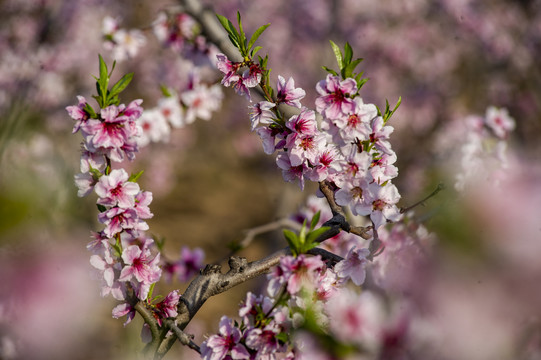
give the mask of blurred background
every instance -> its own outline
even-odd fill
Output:
[[[437,238],[426,271],[431,275],[408,279],[417,285],[399,293],[418,302],[423,320],[413,326],[424,359],[541,359],[540,287],[541,219],[541,1],[537,0],[417,0],[399,1],[342,0],[208,1],[202,2],[232,20],[239,10],[247,33],[268,22],[272,24],[258,41],[268,55],[272,82],[278,74],[295,79],[295,84],[308,92],[303,104],[314,108],[315,84],[326,76],[321,66],[336,67],[328,40],[352,44],[354,55],[366,59],[359,66],[370,80],[360,92],[365,102],[384,108],[386,98],[393,106],[401,95],[403,103],[392,119],[392,145],[398,156],[399,177],[394,181],[402,194],[402,206],[417,202],[442,182],[448,187],[417,210],[415,216]],[[104,37],[103,20],[107,15],[116,18],[121,28],[140,30],[146,40],[139,50],[117,63],[113,78],[134,71],[134,82],[120,98],[123,103],[142,97],[144,108],[155,108],[161,96],[160,84],[180,91],[189,81],[189,67],[172,48],[162,48],[151,28],[161,10],[173,11],[181,4],[168,1],[44,0],[2,0],[0,10],[0,359],[130,359],[141,349],[139,320],[123,328],[121,320],[110,319],[114,300],[99,297],[99,283],[92,278],[86,247],[91,230],[99,230],[94,197],[78,198],[72,176],[79,172],[80,134],[72,135],[73,123],[64,108],[77,103],[77,94],[89,98],[95,91],[93,75],[98,74],[98,53],[110,64],[114,56]],[[225,87],[222,105],[210,118],[172,131],[168,140],[146,146],[129,166],[132,171],[146,170],[139,183],[154,194],[150,232],[166,239],[165,248],[171,259],[179,258],[181,246],[200,247],[206,252],[205,262],[219,262],[228,251],[226,245],[242,239],[245,230],[280,219],[296,211],[316,189],[309,185],[302,193],[297,184],[285,183],[272,158],[263,153],[258,136],[250,131],[246,100]],[[467,128],[464,121],[470,114],[483,116],[490,105],[506,108],[517,126],[508,139],[508,167],[498,193],[481,183],[464,197],[453,190]],[[220,313],[234,316],[247,290],[262,287],[258,280],[210,300],[188,328],[200,343],[203,334],[216,331]],[[253,261],[284,245],[277,234],[259,237],[242,255]],[[162,293],[187,285],[175,281],[159,286]],[[177,346],[168,358],[191,355]],[[207,78],[219,82],[220,76],[210,69]]]

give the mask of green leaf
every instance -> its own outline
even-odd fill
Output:
[[[108,73],[107,66],[101,55],[99,55],[99,77],[98,81],[99,87],[99,95],[105,100],[104,96],[107,92],[109,77]]]
[[[310,230],[313,230],[319,221],[321,213],[321,211],[318,211],[313,217],[311,221]]]
[[[344,63],[346,66],[350,64],[353,55],[353,51],[349,43],[347,42],[345,43],[344,52]]]
[[[330,41],[332,48],[338,63],[340,69],[344,68],[344,62],[342,53],[339,47],[332,41]]]
[[[261,46],[257,46],[250,51],[250,56],[253,57],[254,57],[257,52],[263,48]]]
[[[240,41],[243,47],[243,50],[246,50],[246,42],[247,40],[243,28],[241,20],[241,16],[239,11],[237,11],[237,20],[239,28],[240,37]]]
[[[305,243],[306,239],[307,229],[306,225],[307,221],[305,219],[303,223],[303,224],[300,230],[298,237],[299,242],[301,245]]]
[[[357,81],[357,85],[359,90],[366,82],[368,82],[369,79],[367,78],[361,79],[362,74],[359,74],[359,79]]]
[[[103,175],[99,170],[94,168],[90,165],[90,167],[89,171],[92,175],[94,181],[98,181],[101,176],[103,176]]]
[[[400,96],[393,110],[391,111],[388,110],[390,109],[388,101],[386,99],[386,110],[384,116],[384,124],[386,124],[386,123],[396,111],[401,104],[401,98]]]
[[[106,210],[107,212],[107,208],[104,206],[100,204],[97,204],[98,211],[101,213],[105,212]]]
[[[238,32],[234,26],[232,22],[222,15],[216,14],[217,17],[221,24],[228,33],[231,41],[235,47],[237,47],[240,51],[240,46],[241,40],[240,36]]]
[[[223,28],[230,34],[234,34],[232,28],[234,28],[232,23],[225,17],[219,14],[216,14],[217,17]]]
[[[317,247],[317,243],[316,240],[324,233],[330,229],[330,227],[326,227],[325,225],[325,227],[321,227],[308,233],[306,240],[306,243],[311,244],[315,243]]]
[[[351,62],[347,65],[344,68],[342,73],[343,79],[348,78],[353,76],[353,73],[358,64],[363,61],[362,57]]]
[[[156,283],[152,283],[149,290],[148,294],[147,299],[151,299],[152,298],[152,294]]]
[[[258,28],[251,37],[249,42],[248,45],[248,49],[251,49],[254,44],[259,37],[265,30],[270,24],[271,23],[269,23]]]
[[[335,76],[338,76],[338,73],[336,71],[325,66],[322,66],[323,69],[328,72]]]
[[[125,75],[113,86],[108,95],[108,100],[114,98],[128,86],[132,80],[134,73],[129,73]]]
[[[283,233],[291,249],[292,254],[296,257],[298,255],[299,241],[297,235],[293,232],[287,229],[283,229]]]
[[[95,118],[99,118],[98,117],[91,105],[88,103],[86,103],[83,109],[88,115],[89,113],[90,118],[97,119]]]
[[[144,170],[141,170],[141,171],[135,174],[131,174],[131,175],[128,180],[128,181],[132,182],[136,182],[144,172]]]
[[[281,332],[275,336],[276,339],[283,344],[284,344],[288,343],[289,339],[289,337],[287,333],[285,332]]]
[[[172,95],[168,87],[162,84],[161,86],[160,84],[160,88],[162,93],[164,97],[171,97]]]

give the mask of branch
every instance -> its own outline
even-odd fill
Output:
[[[319,187],[321,191],[325,197],[329,205],[333,215],[333,219],[339,219],[341,225],[341,229],[345,231],[359,236],[366,240],[371,238],[369,232],[372,228],[372,226],[363,227],[361,226],[352,226],[347,222],[345,213],[342,207],[337,204],[334,197],[334,191],[333,186],[330,182],[326,181],[319,182]]]
[[[234,256],[229,259],[228,263],[229,267],[229,271],[224,274],[221,272],[222,268],[220,265],[207,265],[195,279],[191,282],[181,298],[178,308],[178,315],[175,320],[178,328],[183,330],[203,305],[210,297],[217,295],[249,280],[266,273],[273,267],[277,265],[283,257],[291,254],[290,248],[286,247],[275,252],[266,258],[248,263],[246,259]],[[338,214],[323,224],[328,230],[318,237],[315,241],[320,243],[337,235],[347,223],[342,215]],[[156,352],[155,359],[161,359],[169,350],[176,340],[175,336],[163,339]],[[321,255],[323,258],[335,263],[343,259],[336,255],[321,249],[312,249],[313,254]]]
[[[189,347],[194,350],[201,355],[201,351],[199,346],[193,342],[193,335],[189,335],[184,332],[176,325],[174,321],[170,319],[166,319],[164,322],[165,325],[170,328],[182,344]]]

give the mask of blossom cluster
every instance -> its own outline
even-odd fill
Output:
[[[364,291],[359,295],[356,290],[349,287],[350,282],[339,275],[347,268],[353,268],[346,258],[332,269],[319,256],[311,257],[301,255],[295,258],[291,256],[284,257],[268,276],[267,291],[269,296],[249,294],[241,305],[238,314],[241,321],[235,321],[225,316],[221,319],[218,333],[208,337],[201,346],[202,359],[220,360],[229,358],[242,359],[311,359],[325,355],[334,359],[342,350],[351,355],[367,354],[374,355],[382,352],[384,348],[390,346],[386,342],[390,334],[397,334],[403,323],[398,323],[395,317],[389,316],[382,298],[370,291]],[[400,330],[400,336],[405,336],[405,331]],[[330,342],[332,346],[322,347]],[[355,279],[351,278],[352,282],[357,285]]]
[[[302,88],[296,88],[294,79],[290,78],[286,81],[282,76],[278,76],[275,99],[268,98],[251,106],[251,127],[262,139],[264,151],[269,155],[281,149],[275,160],[286,181],[298,181],[302,189],[306,179],[317,182],[328,181],[335,187],[336,202],[342,206],[349,206],[354,215],[369,216],[376,228],[401,217],[396,204],[401,196],[391,180],[399,174],[395,164],[397,157],[388,139],[394,128],[386,122],[392,113],[382,114],[374,104],[365,104],[359,94],[362,83],[351,77],[341,79],[339,75],[328,74],[325,80],[320,81],[316,87],[319,96],[316,100],[316,112],[300,104],[306,93]],[[256,64],[234,63],[221,53],[217,58],[217,67],[224,75],[222,82],[225,86],[232,86],[240,94],[250,97],[249,88],[261,84],[263,69]],[[286,120],[280,117],[279,105],[286,105],[298,108],[300,112]],[[321,125],[316,121],[319,114],[322,118]]]
[[[160,43],[165,47],[170,48],[177,53],[183,58],[188,59],[200,66],[210,62],[215,58],[218,49],[211,43],[207,41],[206,37],[201,33],[201,27],[196,20],[186,13],[182,12],[168,13],[161,10],[152,25],[153,32]]]
[[[138,121],[142,131],[137,143],[141,146],[145,146],[151,142],[168,142],[172,128],[181,128],[194,122],[197,118],[205,120],[210,120],[212,116],[213,112],[217,111],[221,106],[223,95],[220,85],[214,84],[208,84],[202,81],[196,69],[192,70],[188,83],[182,88],[178,92],[170,88],[165,91],[166,95],[159,99],[156,107],[144,111]]]
[[[114,18],[110,16],[106,16],[103,20],[102,27],[102,31],[105,49],[112,52],[114,59],[119,62],[127,60],[135,57],[146,43],[147,39],[141,30],[135,29],[126,30],[120,27],[120,21],[118,18]]]
[[[469,185],[474,184],[481,180],[490,184],[497,185],[507,165],[506,148],[507,150],[507,140],[510,133],[515,127],[515,123],[514,119],[510,117],[506,109],[499,109],[495,107],[487,108],[485,116],[470,116],[466,118],[466,122],[467,132],[461,148],[460,171],[456,176],[455,188],[461,192]]]
[[[133,101],[128,105],[107,104],[107,96],[100,98],[99,103],[108,105],[96,113],[82,96],[78,96],[79,104],[65,108],[75,121],[73,132],[81,132],[83,138],[81,164],[81,173],[75,176],[76,184],[79,188],[78,195],[82,197],[88,195],[93,191],[97,195],[98,221],[104,225],[103,229],[93,235],[94,239],[88,244],[88,248],[93,254],[90,259],[91,265],[98,270],[99,277],[102,281],[101,296],[111,295],[116,299],[123,302],[113,309],[113,317],[127,316],[126,324],[132,320],[135,314],[133,302],[128,292],[133,292],[138,299],[147,302],[151,294],[151,287],[161,278],[160,253],[154,251],[154,241],[143,233],[150,228],[145,221],[153,216],[149,207],[152,200],[152,192],[142,190],[136,180],[138,176],[131,176],[122,168],[112,169],[112,162],[120,162],[127,158],[133,160],[138,149],[137,139],[141,132],[137,122],[143,111],[141,99]],[[179,299],[178,293],[172,292],[162,301],[150,305],[159,322],[164,318],[176,315],[176,305]],[[99,78],[98,87],[105,81]],[[100,76],[106,76],[106,69]]]
[[[214,80],[208,81],[204,80],[205,67],[214,69],[215,63],[209,59],[215,59],[217,51],[214,45],[207,42],[205,37],[201,33],[199,24],[190,16],[184,13],[178,13],[170,14],[161,10],[152,24],[152,30],[159,44],[174,51],[177,63],[182,63],[182,73],[188,74],[187,79],[180,84],[168,80],[166,84],[161,85],[162,95],[154,108],[146,109],[137,120],[140,130],[140,135],[137,139],[138,145],[142,147],[152,142],[168,142],[172,128],[181,128],[194,122],[197,118],[206,120],[210,120],[212,113],[220,108],[223,96],[221,88]],[[104,46],[111,51],[113,58],[117,61],[135,57],[146,42],[145,38],[141,30],[133,29],[128,31],[120,28],[118,19],[107,16],[103,21]]]

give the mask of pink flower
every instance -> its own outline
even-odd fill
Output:
[[[240,344],[241,337],[242,335],[240,330],[232,325],[231,320],[226,316],[222,316],[219,327],[219,334],[210,336],[206,341],[201,344],[201,355],[203,360],[221,360],[226,358],[229,353],[231,359],[250,359],[250,355],[244,345]]]
[[[271,296],[275,296],[283,284],[287,284],[286,288],[289,294],[294,295],[298,293],[302,287],[307,286],[313,287],[316,285],[318,277],[326,267],[325,265],[319,256],[309,257],[302,254],[297,257],[289,256],[284,257],[280,260],[280,264],[275,268],[269,276],[270,281],[269,281],[267,289]]]
[[[260,83],[262,76],[262,70],[258,64],[252,64],[243,74],[243,82],[246,87],[251,88],[255,87]]]
[[[373,158],[369,171],[375,181],[380,185],[389,180],[396,177],[398,174],[398,168],[393,165],[397,159],[396,153],[394,151],[389,154],[382,154]]]
[[[372,158],[368,153],[364,151],[359,153],[356,147],[352,146],[349,152],[343,160],[339,160],[339,164],[341,171],[345,176],[347,178],[343,181],[350,181],[349,179],[357,177],[360,178],[365,176],[371,164]]]
[[[305,175],[309,168],[303,163],[297,166],[293,166],[290,161],[288,154],[283,152],[276,157],[276,162],[279,168],[282,169],[282,175],[284,180],[288,182],[292,182],[299,179],[299,184],[302,190],[304,186]]]
[[[262,101],[250,107],[252,111],[251,111],[250,115],[251,125],[251,129],[252,131],[261,125],[268,125],[273,123],[275,116],[274,112],[269,109],[275,108],[275,104],[267,101]]]
[[[294,78],[290,77],[287,82],[285,80],[282,76],[278,75],[277,92],[277,102],[282,103],[299,108],[302,106],[300,100],[305,97],[306,93],[302,88],[295,88]]]
[[[356,106],[355,111],[349,114],[348,116],[337,119],[334,121],[337,127],[340,128],[339,132],[344,142],[348,143],[354,141],[355,139],[364,140],[368,140],[370,132],[371,132],[370,125],[371,120],[377,117],[377,109],[375,105],[371,104],[364,104],[361,98],[356,98],[355,101]]]
[[[166,120],[175,128],[179,128],[185,126],[185,121],[182,106],[181,108],[180,101],[176,95],[162,98],[158,101],[158,105],[157,107]]]
[[[366,275],[366,271],[365,269],[368,261],[367,256],[371,253],[367,248],[357,249],[356,250],[354,246],[347,254],[345,259],[336,264],[334,268],[338,277],[342,278],[351,279],[354,284],[358,286],[362,285],[364,283]]]
[[[392,183],[388,183],[384,186],[373,183],[370,188],[370,194],[368,195],[372,204],[372,212],[370,213],[370,217],[376,229],[383,225],[388,221],[398,221],[402,215],[395,204],[400,200],[400,195],[396,187]]]
[[[276,134],[275,133],[272,129],[265,127],[260,127],[255,129],[262,141],[263,149],[265,153],[269,155],[273,153],[276,149],[275,144],[276,140],[275,138]]]
[[[286,127],[293,131],[295,134],[307,136],[311,136],[315,135],[319,132],[317,128],[317,124],[314,111],[307,108],[303,108],[300,114],[291,117],[286,123]]]
[[[83,146],[82,153],[81,151],[80,168],[81,172],[84,173],[89,172],[92,168],[100,171],[101,173],[105,169],[106,163],[104,155],[97,152],[92,152],[87,149]]]
[[[347,288],[343,288],[332,296],[326,304],[325,308],[330,320],[329,325],[334,335],[340,340],[344,342],[361,344],[368,349],[373,350],[377,349],[380,345],[382,340],[385,323],[385,315],[383,305],[380,300],[372,293],[368,291],[363,291],[360,295],[352,291]]]
[[[182,93],[181,98],[182,101],[186,107],[185,118],[185,123],[190,124],[194,122],[197,117],[204,120],[210,120],[212,116],[212,112],[216,111],[220,107],[223,96],[221,89],[218,84],[210,87],[203,84],[195,84],[193,88]]]
[[[261,295],[256,297],[253,293],[249,292],[246,295],[246,299],[241,305],[238,313],[241,318],[246,325],[251,324],[253,325],[256,317],[259,312],[262,312],[266,314],[272,309],[273,305],[273,301],[268,297]]]
[[[152,284],[159,280],[161,276],[161,270],[159,266],[160,256],[159,252],[153,259],[149,249],[145,248],[143,250],[136,245],[132,245],[123,250],[122,257],[125,265],[120,274],[119,281],[129,281],[133,276],[139,283]]]
[[[126,209],[118,207],[114,207],[104,212],[103,212],[98,215],[98,220],[102,223],[106,225],[106,227],[103,231],[105,235],[111,238],[116,234],[124,230],[131,230],[136,232],[141,231],[148,230],[148,225],[145,221],[140,220],[134,208],[128,208]]]
[[[155,311],[158,316],[158,322],[161,327],[162,323],[162,319],[171,318],[176,317],[178,313],[177,310],[177,306],[180,299],[180,296],[177,289],[169,293],[163,300],[155,305]]]
[[[203,266],[205,256],[204,251],[200,248],[194,248],[192,252],[187,246],[183,246],[181,252],[181,256],[179,260],[173,263],[168,263],[166,266],[170,276],[177,276],[180,282],[184,282],[188,281],[191,277],[198,273]]]
[[[378,117],[374,119],[371,125],[371,133],[369,136],[370,142],[374,144],[375,148],[380,151],[387,154],[392,154],[391,146],[388,140],[390,135],[394,131],[394,127],[388,125],[384,126],[382,117],[378,116]]]
[[[485,117],[485,122],[488,127],[493,131],[495,135],[501,139],[505,139],[510,132],[515,129],[515,123],[514,119],[509,116],[507,109],[499,109],[492,106],[487,109]]]
[[[153,196],[151,192],[147,191],[142,191],[135,196],[135,200],[134,209],[137,215],[141,219],[148,219],[153,217],[153,214],[151,213],[148,205],[152,202]]]
[[[318,286],[316,290],[317,295],[317,299],[325,301],[329,299],[339,288],[338,280],[336,272],[331,269],[326,269],[326,271],[322,272],[317,281]]]
[[[289,158],[292,166],[298,166],[302,164],[307,160],[311,164],[315,164],[319,154],[321,154],[325,148],[326,142],[324,135],[320,134],[312,136],[297,136],[297,134],[290,134],[286,140],[286,146],[289,150]]]
[[[317,111],[331,119],[339,119],[347,116],[355,111],[355,103],[351,96],[355,94],[357,90],[357,85],[355,79],[349,78],[342,81],[341,82],[339,76],[333,76],[329,74],[326,79],[319,82],[316,87],[317,92],[322,95],[315,100]]]
[[[101,110],[101,116],[103,121],[91,119],[81,126],[82,130],[84,131],[85,139],[93,149],[106,148],[121,148],[130,136],[130,130],[126,123],[129,119],[125,116],[119,115],[119,110],[117,106],[112,105]]]
[[[109,246],[107,248],[103,248],[102,255],[92,255],[90,258],[90,262],[93,267],[100,271],[102,281],[103,281],[101,292],[101,296],[104,297],[110,294],[117,300],[125,300],[124,289],[124,285],[115,278],[119,270],[120,263],[111,255],[111,251]],[[108,245],[107,241],[103,241],[103,243]]]
[[[369,185],[367,179],[356,177],[344,183],[342,188],[336,191],[335,195],[336,203],[341,206],[349,206],[354,215],[369,215],[372,211],[372,204],[369,198],[368,191]]]
[[[75,175],[74,177],[74,181],[78,189],[77,193],[78,197],[84,197],[88,195],[93,191],[94,187],[97,182],[94,178],[92,174],[88,172],[84,172],[86,173],[80,173]]]
[[[86,99],[82,96],[77,96],[79,102],[77,106],[71,106],[65,107],[70,117],[76,121],[72,132],[75,133],[79,130],[82,124],[87,121],[89,117],[87,113],[83,110],[87,103]]]
[[[216,67],[225,75],[221,82],[224,86],[228,87],[240,80],[240,77],[237,73],[239,67],[239,63],[234,63],[229,60],[226,55],[221,53],[216,56],[217,60]]]
[[[112,316],[117,319],[122,316],[127,315],[127,318],[124,324],[124,326],[125,326],[131,322],[135,316],[136,311],[135,310],[129,303],[124,303],[117,305],[112,311]]]
[[[277,352],[284,352],[287,348],[285,344],[280,344],[280,342],[277,335],[281,333],[282,329],[278,324],[272,322],[262,328],[249,328],[246,332],[246,346],[254,350],[257,350],[256,358],[260,359],[264,356],[274,354]]]
[[[123,104],[119,105],[119,110],[122,114],[123,115],[127,117],[130,122],[134,121],[141,116],[144,110],[141,106],[141,105],[143,101],[142,99],[137,99],[132,101],[126,106]],[[134,135],[133,133],[132,136]]]
[[[335,174],[339,171],[338,162],[334,160],[338,158],[338,152],[332,145],[328,144],[317,154],[314,161],[310,163],[314,166],[308,171],[307,176],[310,180],[317,182],[325,180],[330,174]]]
[[[139,193],[140,189],[138,184],[134,182],[128,181],[129,176],[124,169],[116,169],[111,171],[109,175],[105,175],[101,176],[98,182],[95,186],[94,189],[99,198],[97,202],[99,204],[107,206],[118,206],[125,209],[133,207],[135,204],[135,195]]]
[[[137,123],[142,130],[137,140],[138,147],[143,147],[147,145],[151,142],[168,142],[171,130],[168,123],[161,110],[157,108],[154,108],[143,112],[142,116],[137,119]]]

